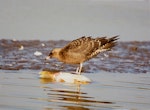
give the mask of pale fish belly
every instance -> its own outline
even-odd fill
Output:
[[[41,71],[40,74],[40,78],[44,78],[48,79],[48,78],[53,80],[54,81],[59,82],[74,83],[85,84],[90,83],[93,81],[84,75],[73,74],[68,72],[57,72],[53,74],[49,71]]]

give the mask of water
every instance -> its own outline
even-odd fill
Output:
[[[56,1],[51,0],[43,1],[39,0],[39,1],[35,0],[25,1],[11,1],[7,2],[6,0],[0,0],[0,24],[1,22],[0,28],[1,32],[0,33],[0,38],[14,39],[35,39],[48,40],[50,39],[57,40],[61,39],[70,40],[76,39],[77,36],[88,35],[96,36],[103,35],[109,35],[107,36],[116,35],[120,35],[121,40],[126,41],[135,40],[146,41],[150,41],[150,36],[149,38],[150,33],[149,28],[150,30],[150,25],[149,18],[150,20],[149,12],[150,14],[149,4],[150,4],[149,0],[77,0],[73,1],[67,0],[54,0]]]
[[[67,44],[69,42],[64,40],[56,41],[41,41],[37,40],[27,41],[18,41],[8,40],[2,39],[4,40],[0,40],[0,69],[5,70],[20,70],[24,69],[39,70],[46,68],[53,69],[57,69],[63,71],[75,71],[75,70],[78,65],[70,65],[62,63],[55,59],[51,59],[50,61],[46,61],[45,58],[53,48],[60,47],[61,47]],[[150,58],[149,60],[150,52],[150,42],[139,42],[133,41],[135,42],[118,42],[118,45],[114,48],[111,51],[100,54],[95,58],[92,59],[84,63],[83,73],[84,72],[89,73],[93,73],[101,71],[113,72],[118,73],[149,73],[150,71]]]
[[[149,58],[150,54],[150,42],[118,42],[118,45],[111,51],[104,53],[100,54],[95,58],[84,63],[84,67],[83,71],[85,76],[89,77],[93,82],[89,84],[82,84],[82,85],[63,83],[53,82],[47,79],[39,79],[39,72],[43,69],[47,68],[51,69],[55,69],[63,71],[75,71],[77,65],[70,65],[62,63],[54,59],[47,61],[43,60],[52,48],[64,46],[69,41],[41,41],[37,40],[31,41],[18,41],[1,39],[0,42],[0,110],[149,110],[150,108],[150,70],[150,62]]]
[[[0,73],[1,74],[0,81],[0,109],[3,110],[60,110],[149,110],[150,108],[150,93],[149,95],[150,89],[150,74],[145,74],[115,73],[99,72],[101,73],[90,73],[92,74],[86,73],[85,75],[94,81],[90,84],[81,85],[62,83],[52,82],[47,79],[38,79],[38,71],[34,70],[30,70],[10,71],[1,70]]]

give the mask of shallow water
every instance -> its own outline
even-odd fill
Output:
[[[42,68],[56,69],[63,71],[75,71],[77,65],[70,65],[62,63],[55,59],[52,59],[48,61],[45,61],[45,58],[53,48],[65,46],[68,42],[69,41],[62,41],[64,40],[56,41],[41,41],[37,40],[27,41],[21,41],[7,40],[3,39],[1,40],[0,41],[0,69],[5,70],[20,70],[24,69],[39,70],[44,69]],[[149,59],[150,53],[150,42],[143,42],[134,41],[130,42],[118,42],[118,45],[114,48],[111,51],[99,54],[98,56],[84,63],[84,67],[83,72],[89,73],[93,73],[102,71],[120,73],[150,73],[150,57]]]
[[[43,79],[38,78],[38,71],[34,70],[23,70],[15,71],[1,70],[0,73],[1,77],[0,78],[0,110],[149,110],[150,108],[150,80],[150,74],[144,74],[116,73],[101,72],[99,73],[85,73],[85,75],[93,80],[93,82],[89,84],[80,85],[63,83],[53,82],[49,80]]]
[[[150,59],[149,60],[150,53],[150,42],[118,42],[118,45],[111,51],[104,53],[100,54],[95,58],[84,63],[83,71],[87,77],[91,78],[93,81],[92,83],[84,85],[80,85],[63,83],[53,82],[47,79],[38,79],[38,73],[43,69],[54,69],[62,71],[75,71],[77,65],[70,65],[62,63],[54,59],[48,60],[50,61],[45,61],[45,57],[49,54],[49,51],[53,48],[64,46],[69,41],[41,41],[37,40],[29,41],[18,41],[2,39],[0,42],[0,110],[65,110],[150,110]]]

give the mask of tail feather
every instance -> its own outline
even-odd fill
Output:
[[[119,35],[112,37],[108,39],[105,38],[107,37],[98,38],[94,39],[96,40],[100,43],[99,48],[98,48],[92,52],[92,53],[87,56],[87,59],[89,59],[97,55],[102,52],[109,51],[115,46],[117,42],[115,41],[119,39],[118,36]]]
[[[120,35],[115,36],[111,38],[108,39],[108,42],[112,42],[118,40],[119,38],[117,37]]]

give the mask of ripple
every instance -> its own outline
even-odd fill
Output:
[[[11,40],[1,39],[0,42],[0,53],[1,51],[0,58],[0,69],[5,70],[20,70],[24,69],[39,70],[44,68],[55,69],[63,71],[75,71],[77,65],[73,65],[65,64],[54,59],[52,59],[49,61],[45,61],[45,57],[47,56],[49,52],[53,48],[65,46],[68,41],[61,40],[55,41],[49,40],[51,41],[43,41],[35,40],[23,41]],[[149,73],[150,71],[150,67],[149,69],[150,62],[149,58],[150,54],[150,42],[136,42],[130,41],[132,42],[118,42],[118,45],[111,51],[103,53],[105,54],[100,54],[96,57],[92,59],[85,63],[84,62],[84,67],[83,72],[90,73],[101,71],[125,73]]]

